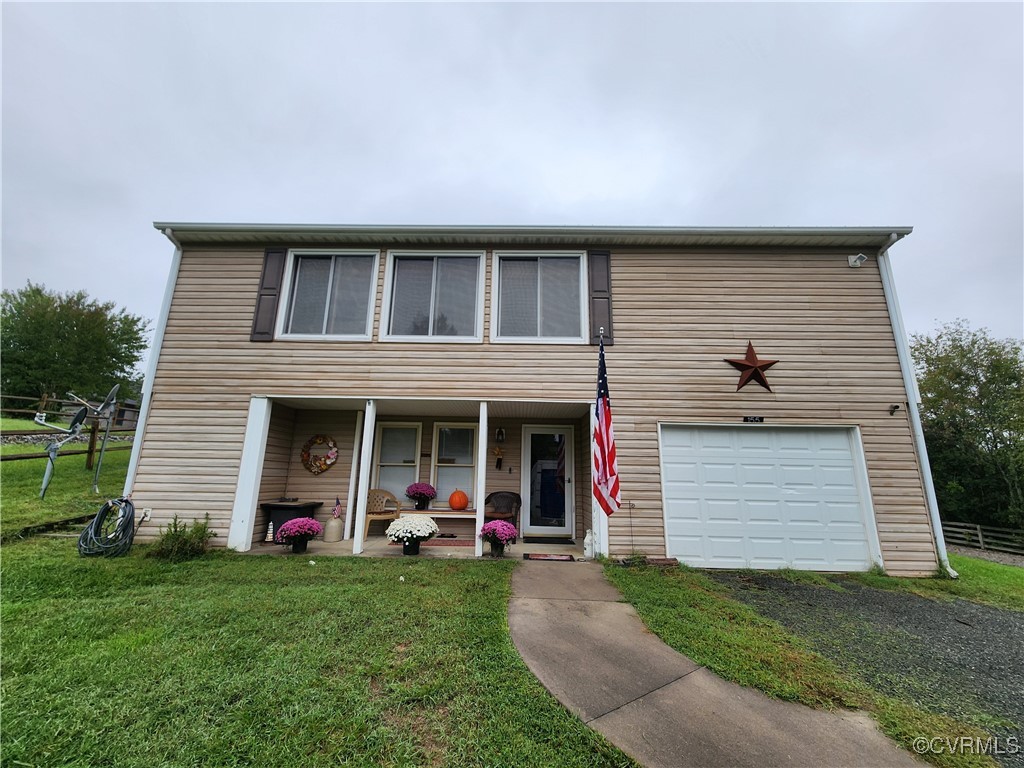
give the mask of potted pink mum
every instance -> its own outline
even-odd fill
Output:
[[[493,520],[483,525],[480,532],[480,538],[490,544],[491,557],[503,557],[505,547],[514,541],[518,535],[515,527],[509,522],[502,520]]]
[[[300,554],[306,551],[309,540],[324,533],[320,523],[313,518],[307,517],[300,517],[285,522],[275,534],[275,542],[280,544],[291,545],[293,553]]]

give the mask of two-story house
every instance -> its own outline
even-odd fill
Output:
[[[525,536],[581,538],[592,529],[601,553],[669,556],[698,567],[865,570],[877,564],[896,575],[931,575],[945,556],[916,407],[915,387],[887,252],[910,228],[766,228],[339,226],[156,223],[176,249],[145,385],[143,409],[126,485],[138,507],[153,510],[149,536],[172,518],[209,518],[220,543],[245,551],[266,536],[267,519],[260,503],[285,497],[322,501],[321,520],[339,500],[350,513],[354,554],[383,528],[366,525],[367,491],[386,488],[403,501],[406,485],[419,480],[438,487],[433,509],[442,510],[455,487],[467,492],[478,528],[487,494],[508,490],[521,495],[520,529]],[[603,327],[623,505],[611,518],[593,510],[591,464],[598,339]]]

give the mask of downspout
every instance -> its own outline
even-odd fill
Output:
[[[893,328],[898,356],[907,396],[908,413],[922,477],[933,535],[937,554],[942,567],[951,578],[958,578],[958,574],[949,563],[930,466],[919,410],[919,396],[909,346],[905,332],[888,255],[889,248],[900,238],[894,233],[878,253],[878,263],[885,297]]]
[[[181,262],[182,246],[169,227],[162,231],[175,247],[160,314],[158,318],[146,370],[142,392],[142,401],[124,486],[123,495],[130,495],[132,491],[149,415],[155,376],[169,315],[171,303]]]

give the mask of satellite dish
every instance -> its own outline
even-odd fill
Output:
[[[76,414],[72,420],[71,425],[70,423],[71,430],[74,430],[82,425],[87,416],[88,409],[83,406]]]
[[[115,384],[108,394],[103,402],[96,410],[97,414],[101,416],[105,414],[113,405],[115,401],[119,388],[119,384]]]

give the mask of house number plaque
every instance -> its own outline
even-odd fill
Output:
[[[765,418],[762,416],[743,416],[743,423],[764,423]]]

